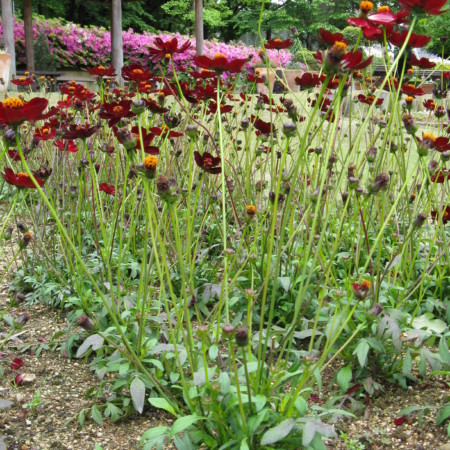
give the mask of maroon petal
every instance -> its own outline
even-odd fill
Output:
[[[15,357],[17,358],[14,358],[10,366],[10,369],[13,370],[17,370],[23,366],[24,364],[23,360],[19,358]]]
[[[394,425],[397,426],[398,426],[404,423],[406,419],[406,416],[404,415],[400,417],[399,417],[394,420]]]

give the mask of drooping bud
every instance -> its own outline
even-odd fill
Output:
[[[248,335],[248,330],[244,326],[240,326],[236,331],[235,334],[235,338],[236,344],[240,347],[244,347],[248,345],[249,338]]]
[[[164,176],[160,176],[156,181],[157,194],[161,197],[160,198],[170,204],[174,203],[178,197],[177,190],[177,185],[175,179],[171,178],[171,180]]]
[[[368,187],[368,189],[371,194],[375,194],[383,190],[386,190],[388,186],[390,179],[389,175],[383,172],[381,172],[376,176],[372,182]]]
[[[85,314],[82,314],[77,320],[77,325],[81,327],[87,331],[91,331],[95,329],[95,325],[93,321]]]
[[[425,222],[427,218],[427,215],[424,213],[420,213],[416,218],[413,223],[413,227],[415,228],[419,228],[422,227]]]

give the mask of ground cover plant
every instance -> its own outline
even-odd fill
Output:
[[[429,60],[402,57],[409,48],[426,45],[428,37],[413,33],[418,13],[439,14],[444,2],[399,1],[402,10],[394,12],[382,5],[376,13],[371,2],[362,2],[359,17],[349,19],[363,37],[398,47],[395,61],[385,60],[386,77],[371,77],[371,62],[356,45],[349,46],[342,35],[321,29],[318,39],[322,47],[314,56],[322,71],[305,73],[296,80],[302,90],[278,95],[257,93],[257,85],[264,82],[257,70],[246,70],[247,59],[218,53],[192,57],[193,70],[178,73],[173,60],[191,47],[191,42],[165,36],[148,48],[149,67],[134,63],[123,68],[124,89],[114,85],[114,69],[99,65],[89,70],[99,78],[97,94],[73,82],[60,86],[61,98],[49,109],[44,79],[39,97],[24,92],[20,97],[6,97],[0,105],[0,121],[3,125],[1,198],[6,204],[1,230],[2,254],[11,247],[14,253],[1,278],[20,261],[11,285],[13,301],[42,302],[65,310],[71,324],[61,351],[71,357],[82,358],[97,372],[99,383],[87,393],[95,400],[93,408],[79,412],[78,421],[118,420],[149,407],[163,409],[177,418],[172,426],[159,426],[143,433],[143,448],[161,448],[171,440],[177,448],[325,448],[326,440],[336,435],[330,420],[356,412],[376,394],[382,380],[409,387],[430,373],[448,373],[450,362],[448,348],[450,311],[448,160],[450,156],[447,94],[448,72],[436,82],[432,99],[422,101],[421,81],[408,66],[431,67]],[[311,391],[338,359],[343,365],[335,375],[340,391],[327,405],[315,404]],[[271,71],[267,50],[280,51],[293,45],[291,40],[272,39],[265,43],[258,56]],[[22,361],[18,355],[6,369],[20,387]],[[430,113],[425,122],[418,124],[412,109],[420,101]],[[448,423],[449,403],[435,406],[438,424]],[[20,327],[27,319],[5,316],[11,327]],[[400,425],[412,408],[392,420]],[[25,87],[34,79],[25,77],[16,82]],[[409,19],[406,32],[399,26]]]

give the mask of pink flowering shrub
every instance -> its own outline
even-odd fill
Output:
[[[33,32],[35,40],[41,32],[47,36],[50,52],[55,56],[57,69],[70,68],[81,68],[92,67],[100,64],[105,66],[110,64],[110,53],[111,41],[110,32],[102,28],[93,27],[85,28],[71,23],[63,24],[59,19],[45,20],[34,18],[33,23]],[[131,29],[123,33],[124,63],[139,63],[145,66],[149,63],[149,56],[146,48],[152,44],[156,35],[150,33],[138,34]],[[247,69],[255,65],[260,59],[255,48],[247,46],[242,43],[234,44],[226,44],[221,42],[205,41],[205,55],[212,56],[216,53],[223,53],[229,58],[249,58]],[[15,34],[17,65],[25,65],[24,23],[20,20],[16,20],[14,30]],[[195,54],[195,39],[190,39],[194,45],[183,53],[173,56],[179,70],[184,70],[192,65],[192,59]],[[267,53],[270,60],[278,65],[284,66],[290,62],[292,57],[291,53],[287,51],[268,50]],[[176,34],[163,34],[159,37],[165,40],[176,36],[180,42],[190,38]],[[0,34],[3,35],[3,29],[0,21]]]

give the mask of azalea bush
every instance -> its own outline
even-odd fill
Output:
[[[177,448],[325,448],[326,440],[336,436],[330,419],[354,413],[388,381],[406,387],[426,376],[429,366],[438,374],[449,370],[450,204],[448,193],[450,146],[445,72],[435,86],[433,99],[423,100],[423,90],[406,67],[431,65],[426,59],[402,58],[410,45],[425,46],[426,36],[414,34],[416,16],[408,10],[395,13],[384,7],[372,14],[373,4],[362,1],[360,17],[348,19],[364,36],[399,47],[394,63],[385,59],[386,77],[372,77],[372,59],[348,44],[342,34],[321,30],[317,38],[322,48],[313,55],[321,72],[306,72],[295,80],[300,89],[279,94],[257,92],[265,81],[256,70],[249,73],[246,53],[231,56],[223,52],[192,57],[186,71],[176,69],[180,56],[192,51],[191,41],[167,36],[156,37],[146,49],[147,65],[132,63],[123,67],[124,89],[113,85],[114,69],[100,63],[88,70],[98,78],[98,93],[74,82],[60,86],[61,96],[56,105],[48,109],[45,81],[41,85],[42,97],[7,97],[0,105],[0,120],[3,124],[1,197],[8,205],[0,232],[2,251],[11,256],[2,278],[18,263],[11,285],[12,302],[44,302],[66,310],[69,324],[60,352],[69,357],[83,358],[99,376],[99,384],[89,390],[94,406],[79,413],[78,422],[118,420],[150,407],[164,410],[175,418],[174,425],[154,427],[142,435],[144,449],[159,448],[172,440]],[[275,39],[265,42],[258,56],[282,86],[288,85],[283,75],[270,68],[269,51],[281,56],[294,41]],[[333,373],[339,389],[325,407],[317,401],[325,370]],[[417,102],[423,103],[429,116],[420,124],[412,111]],[[20,385],[20,362],[11,360],[11,377]],[[414,6],[433,15],[440,11],[435,2]],[[406,34],[399,27],[408,15],[411,22]],[[16,81],[26,89],[34,80],[26,78]],[[439,424],[448,420],[440,411]],[[363,88],[355,93],[355,80]]]
[[[110,32],[102,28],[96,27],[84,28],[72,23],[63,23],[58,19],[45,20],[38,18],[33,18],[33,35],[36,40],[41,35],[46,36],[49,49],[52,55],[57,69],[85,69],[99,64],[106,65],[110,64],[111,44]],[[145,67],[149,64],[147,47],[152,46],[157,35],[149,33],[138,34],[131,29],[123,33],[123,43],[124,59],[126,63],[139,63]],[[205,54],[213,55],[218,52],[224,53],[230,59],[240,57],[249,58],[246,67],[251,67],[260,60],[255,48],[240,43],[236,44],[227,44],[216,41],[205,41],[204,48]],[[16,47],[17,65],[25,65],[26,60],[25,51],[25,34],[23,21],[15,19],[14,28]],[[192,65],[192,59],[195,54],[195,45],[174,56],[175,67],[179,70],[184,70]],[[292,54],[288,51],[269,51],[268,56],[275,64],[284,66],[290,62]],[[166,40],[173,37],[184,39],[181,35],[161,34],[160,37]],[[0,35],[4,31],[0,23]]]

